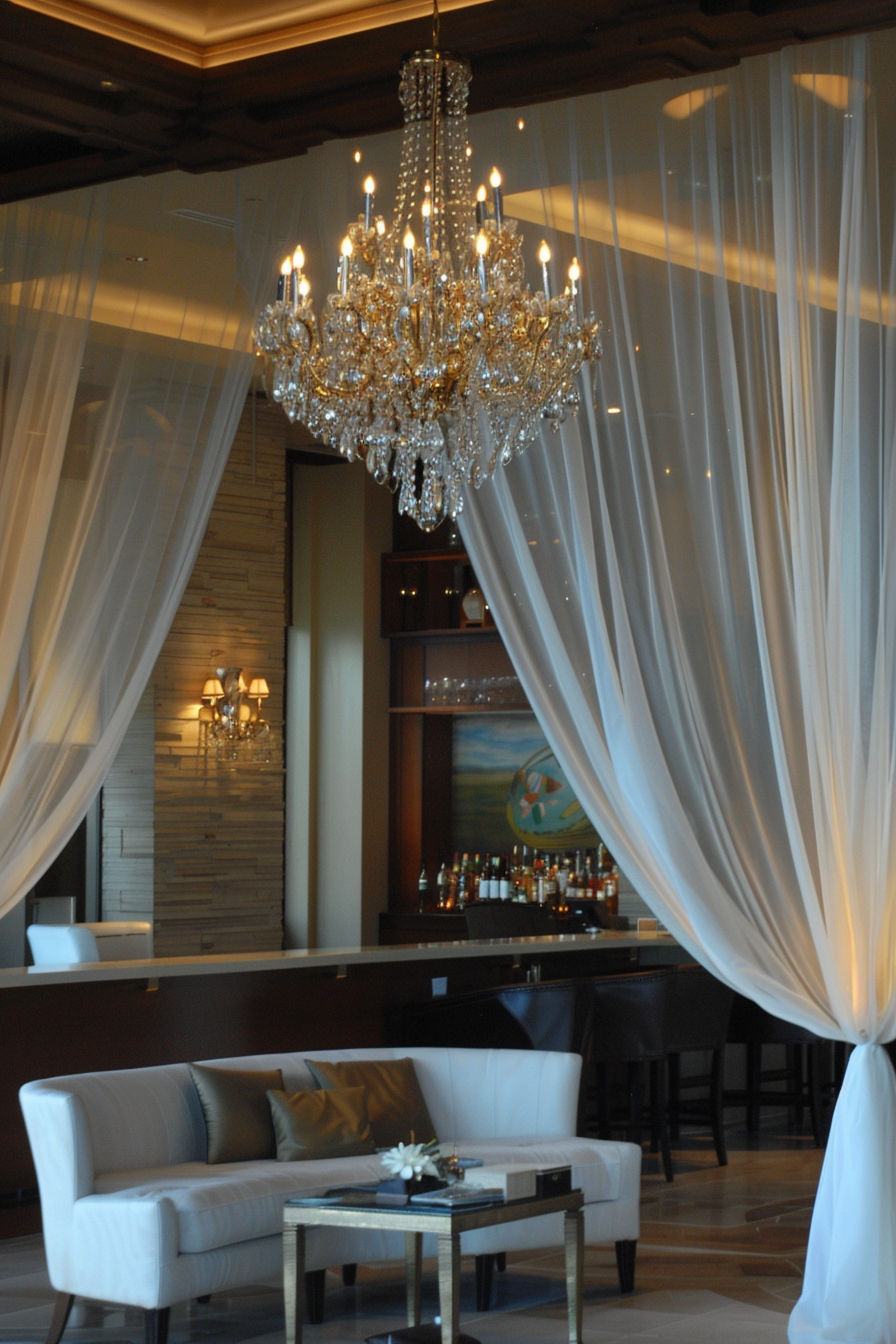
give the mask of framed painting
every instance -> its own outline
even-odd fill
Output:
[[[534,714],[493,714],[455,715],[452,741],[451,820],[452,849],[459,853],[504,854],[520,843],[539,850],[560,852],[597,847],[600,838],[581,807],[542,732]]]

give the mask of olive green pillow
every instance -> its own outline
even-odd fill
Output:
[[[376,1151],[369,1120],[364,1087],[341,1089],[304,1091],[288,1094],[278,1089],[267,1092],[277,1143],[277,1157],[279,1161],[299,1161],[365,1155]]]
[[[425,1143],[438,1138],[419,1084],[413,1062],[410,1058],[395,1060],[320,1061],[305,1059],[305,1063],[319,1087],[325,1089],[363,1087],[366,1091],[367,1108],[376,1148],[390,1148],[400,1142],[409,1143],[412,1132],[416,1143]]]
[[[272,1089],[283,1089],[281,1070],[263,1071],[245,1071],[190,1064],[189,1068],[205,1118],[207,1134],[207,1163],[212,1164],[275,1158],[277,1145],[267,1092]]]

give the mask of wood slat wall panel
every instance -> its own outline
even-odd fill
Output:
[[[253,477],[251,406],[245,409],[189,585],[155,669],[155,945],[157,955],[180,955],[194,952],[263,951],[283,946],[284,783],[282,761],[286,608],[286,447],[288,423],[280,408],[257,402]],[[269,764],[222,766],[200,752],[198,714],[202,684],[220,666],[242,667],[247,678],[265,676],[271,692],[262,709],[277,742],[276,760]]]

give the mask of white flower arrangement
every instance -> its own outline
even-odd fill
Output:
[[[440,1173],[436,1163],[440,1155],[438,1146],[432,1142],[427,1144],[411,1143],[407,1144],[401,1143],[381,1154],[381,1162],[393,1176],[406,1180],[420,1180],[423,1175],[439,1177]]]

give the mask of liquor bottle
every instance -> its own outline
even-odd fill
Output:
[[[558,904],[558,867],[555,863],[551,863],[546,866],[545,875],[545,903],[554,907]]]
[[[521,867],[517,899],[522,903],[528,903],[534,901],[534,870],[529,857],[528,847],[523,844]]]
[[[485,859],[481,869],[478,892],[478,900],[483,901],[491,899],[492,893],[492,861],[490,853],[486,853]]]
[[[513,894],[512,890],[511,875],[512,869],[511,860],[509,855],[505,855],[501,862],[498,880],[498,899],[503,900],[510,900]]]
[[[420,914],[424,913],[427,906],[429,885],[425,865],[422,868],[418,883],[418,910]]]
[[[480,898],[481,867],[481,863],[479,854],[475,854],[470,873],[468,885],[468,901],[477,902]]]
[[[533,865],[533,893],[535,902],[539,904],[545,904],[546,892],[545,864],[543,859],[535,859]]]
[[[456,906],[460,872],[459,856],[457,852],[454,853],[452,868],[449,873],[449,879],[447,908],[451,909]]]
[[[438,872],[436,881],[437,893],[437,909],[442,910],[447,909],[448,896],[450,881],[449,873],[444,860]]]
[[[564,856],[562,863],[557,872],[556,879],[557,891],[560,904],[564,904],[570,880],[570,868],[568,856]]]
[[[468,854],[464,853],[462,862],[459,870],[455,901],[455,908],[460,911],[464,910],[468,900],[470,871]]]

